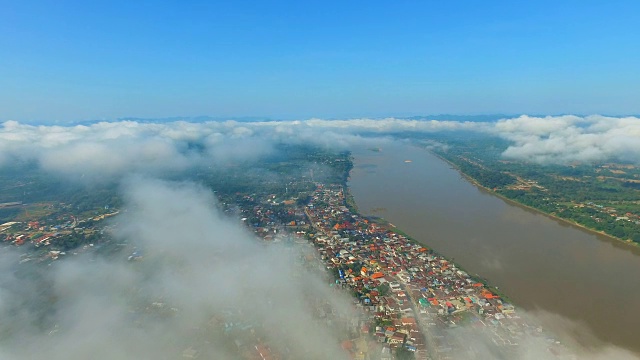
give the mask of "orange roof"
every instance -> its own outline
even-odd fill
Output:
[[[380,272],[377,272],[372,275],[371,276],[372,279],[375,279],[384,277],[384,273]]]
[[[483,291],[482,295],[487,299],[498,298],[500,297],[492,293],[488,291]]]

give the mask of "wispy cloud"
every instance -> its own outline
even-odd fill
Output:
[[[131,172],[154,174],[169,170],[182,170],[195,166],[213,166],[227,162],[256,160],[273,152],[275,143],[303,143],[348,150],[354,146],[379,142],[382,138],[411,132],[426,134],[445,132],[470,131],[500,136],[512,143],[502,155],[506,158],[542,163],[565,163],[575,161],[589,162],[616,159],[635,162],[640,161],[640,119],[633,117],[620,118],[599,116],[578,117],[569,115],[542,118],[525,116],[491,122],[468,122],[437,120],[369,119],[331,120],[314,119],[299,121],[239,122],[234,121],[194,123],[184,122],[155,123],[128,121],[99,123],[86,126],[33,126],[10,121],[3,123],[0,129],[0,166],[20,160],[35,161],[45,170],[69,176],[116,176]]]
[[[221,333],[225,323],[241,323],[254,329],[252,339],[238,339],[250,345],[265,341],[277,352],[286,353],[296,358],[321,359],[340,359],[345,357],[333,327],[313,318],[316,307],[325,304],[336,310],[338,315],[347,318],[353,314],[346,294],[335,292],[320,278],[321,274],[306,270],[296,260],[302,253],[295,249],[262,245],[238,223],[226,218],[216,210],[215,199],[211,192],[190,183],[173,183],[136,178],[126,182],[124,193],[127,200],[127,213],[116,220],[117,238],[135,244],[144,254],[144,261],[131,262],[118,258],[92,260],[86,257],[68,258],[46,273],[51,288],[40,287],[33,278],[17,279],[10,270],[0,274],[0,333],[4,335],[0,347],[4,359],[84,359],[179,358],[183,349],[193,346],[207,358],[226,359],[240,358],[234,336]],[[38,317],[28,311],[36,306],[47,310],[45,315]],[[10,262],[4,257],[0,266],[7,267]]]
[[[613,117],[595,116],[582,117],[572,116],[547,117],[542,118],[522,116],[518,118],[501,120],[496,123],[493,132],[509,140],[513,143],[504,153],[503,157],[540,163],[566,163],[576,161],[582,162],[605,161],[613,159],[635,162],[640,162],[640,119],[633,117],[617,118]]]
[[[558,315],[538,310],[526,311],[519,308],[516,322],[530,324],[515,341],[516,342],[506,346],[508,350],[505,350],[505,344],[501,344],[502,339],[484,326],[460,326],[447,331],[447,336],[449,340],[460,345],[449,355],[454,359],[465,359],[469,358],[488,359],[549,360],[560,359],[613,360],[638,360],[637,355],[624,349],[600,342],[583,324]],[[550,338],[542,333],[552,330],[554,338]]]

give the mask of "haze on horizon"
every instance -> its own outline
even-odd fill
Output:
[[[282,119],[375,117],[438,114],[591,114],[624,115],[640,113],[636,92],[640,77],[640,32],[636,27],[640,6],[636,1],[595,2],[574,0],[559,2],[547,0],[524,4],[502,0],[487,2],[403,2],[330,2],[314,3],[276,1],[192,2],[113,2],[29,1],[5,2],[0,17],[0,122],[11,120],[23,122],[62,122],[129,117],[149,118],[208,115],[217,117],[260,116]]]

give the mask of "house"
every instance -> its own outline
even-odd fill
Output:
[[[388,343],[393,344],[403,344],[406,338],[406,334],[398,332],[394,332],[393,335],[390,336],[388,340]]]

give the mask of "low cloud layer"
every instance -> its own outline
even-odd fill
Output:
[[[143,255],[143,261],[126,261],[126,255],[110,258],[71,257],[37,277],[15,278],[9,270],[0,274],[1,359],[37,359],[98,359],[113,360],[139,358],[152,359],[181,358],[183,351],[198,351],[204,358],[237,359],[244,352],[266,342],[274,352],[302,359],[340,359],[345,357],[335,328],[314,316],[319,308],[335,309],[336,319],[350,319],[353,314],[347,295],[332,290],[317,271],[308,271],[296,260],[301,254],[298,249],[260,243],[236,221],[226,218],[216,210],[216,201],[211,192],[192,184],[136,179],[127,182],[124,192],[127,200],[127,211],[116,219],[116,238],[135,245]],[[15,263],[15,257],[4,257],[0,264],[6,271]],[[36,279],[45,277],[48,288],[41,287]],[[242,330],[223,332],[225,328]],[[31,313],[32,308],[46,309]]]
[[[88,126],[32,126],[10,121],[4,123],[0,135],[0,165],[6,165],[16,161],[34,161],[45,170],[67,176],[91,176],[95,177],[108,176],[117,176],[131,172],[154,174],[170,171],[180,171],[195,166],[208,166],[222,162],[253,160],[272,151],[272,142],[253,137],[253,130],[231,123],[216,123],[211,126],[181,122],[162,124],[137,123],[132,121],[99,123]]]
[[[636,163],[640,161],[640,119],[633,117],[618,118],[599,116],[578,117],[572,116],[547,117],[542,118],[523,116],[518,118],[501,120],[496,123],[492,132],[509,140],[513,143],[502,155],[507,158],[529,161],[539,163],[553,163],[586,162],[617,160],[627,161]]]
[[[273,152],[275,143],[311,144],[338,149],[348,149],[358,145],[380,144],[381,139],[398,134],[415,133],[428,134],[446,132],[469,131],[499,136],[512,143],[503,154],[503,158],[542,163],[588,162],[616,160],[638,162],[640,158],[640,119],[633,117],[619,118],[599,116],[580,117],[576,116],[534,117],[522,116],[517,118],[503,119],[496,122],[472,122],[433,120],[370,119],[330,120],[313,119],[302,121],[239,122],[234,121],[194,123],[186,122],[153,123],[129,121],[105,122],[90,125],[66,126],[31,126],[9,120],[0,126],[0,167],[20,161],[31,161],[50,172],[78,178],[87,177],[91,180],[131,173],[157,174],[167,171],[179,171],[198,166],[212,166],[232,162],[254,161]]]

